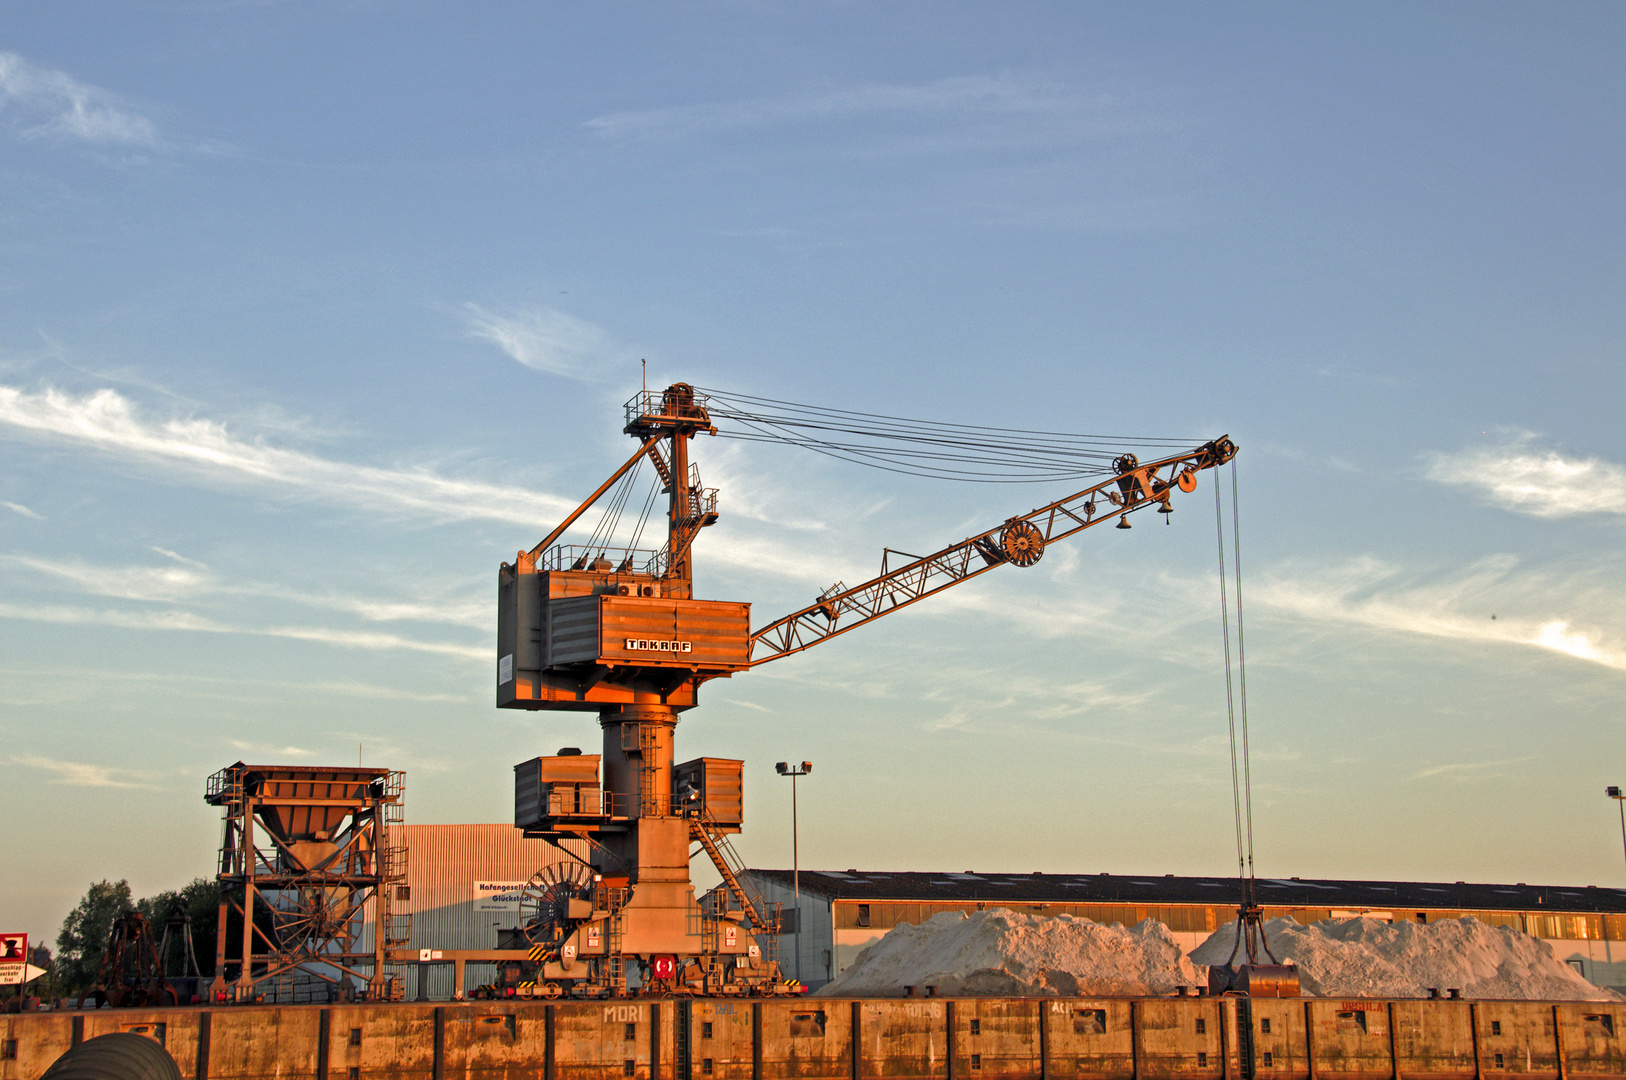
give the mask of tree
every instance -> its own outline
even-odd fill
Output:
[[[215,951],[219,896],[218,882],[199,877],[178,891],[168,890],[137,902],[136,908],[151,920],[157,940],[162,941],[166,923],[175,905],[179,904],[190,918],[193,948],[201,976],[214,975]],[[183,970],[180,947],[177,943],[171,945],[172,957],[161,957],[161,962],[168,962],[167,975],[189,974]]]
[[[128,882],[122,879],[116,883],[105,881],[91,884],[86,894],[65,920],[57,937],[57,952],[54,972],[60,986],[71,994],[77,994],[89,988],[96,980],[100,972],[113,923],[117,918],[135,907]]]

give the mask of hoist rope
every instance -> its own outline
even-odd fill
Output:
[[[641,469],[642,461],[639,466],[628,471],[618,482],[612,493],[611,500],[603,512],[588,541],[587,548],[600,548],[607,547],[618,526],[623,508],[632,489],[635,477]]]
[[[725,391],[697,388],[708,395],[707,410],[714,421],[721,420],[718,436],[752,442],[774,442],[793,445],[842,460],[902,474],[979,483],[1050,482],[1115,473],[1111,463],[1127,449],[1162,451],[1192,447],[1197,440],[1092,435],[924,421],[881,414],[811,406]]]
[[[1227,583],[1227,571],[1224,548],[1223,505],[1217,470],[1215,476],[1216,522],[1226,700],[1229,738],[1236,848],[1239,878],[1246,892],[1246,871],[1240,771],[1232,672],[1231,639],[1229,620],[1230,608]]]
[[[641,540],[653,506],[657,496],[661,490],[661,485],[658,477],[653,478],[641,512],[628,547],[632,549],[637,549]]]
[[[1234,458],[1231,463],[1233,544],[1232,548],[1235,571],[1236,619],[1238,690],[1242,737],[1243,789],[1246,825],[1248,875],[1251,881],[1255,874],[1254,860],[1253,816],[1251,802],[1251,763],[1246,684],[1244,627],[1237,468]]]
[[[1255,934],[1268,959],[1276,961],[1257,919],[1251,784],[1251,765],[1245,679],[1245,641],[1242,602],[1242,567],[1240,551],[1239,483],[1234,459],[1231,463],[1232,554],[1235,577],[1236,613],[1236,679],[1233,687],[1230,617],[1224,538],[1223,495],[1217,470],[1215,474],[1216,524],[1224,662],[1238,873],[1242,899],[1238,914],[1237,937],[1226,966],[1233,968],[1238,955],[1245,947],[1247,963],[1256,962]],[[1241,728],[1241,744],[1239,753],[1237,730]]]

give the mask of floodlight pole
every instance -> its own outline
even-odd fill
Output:
[[[789,776],[792,780],[793,802],[793,888],[796,917],[794,934],[795,938],[795,978],[800,979],[800,906],[799,883],[799,846],[796,778],[809,774],[811,770],[812,762],[804,761],[795,766],[785,762],[776,763],[776,771],[783,776]]]
[[[1619,786],[1611,785],[1606,788],[1606,795],[1616,800],[1621,812],[1622,835],[1623,841],[1623,853],[1626,853],[1626,795]]]

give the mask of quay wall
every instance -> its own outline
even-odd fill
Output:
[[[157,1040],[175,1059],[183,1080],[753,1080],[1447,1080],[1582,1080],[1626,1077],[1626,1003],[1210,998],[1085,999],[1025,998],[817,999],[629,999],[593,1002],[250,1006],[0,1014],[0,1080],[36,1080],[70,1046],[108,1032],[132,1031]]]

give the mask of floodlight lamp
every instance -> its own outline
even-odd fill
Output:
[[[1620,786],[1608,786],[1606,789],[1606,796],[1613,798],[1623,798]]]
[[[775,767],[777,772],[781,775],[786,775],[788,772],[788,762],[777,762]]]
[[[800,764],[803,774],[810,773],[812,766],[812,762],[805,761]]]

